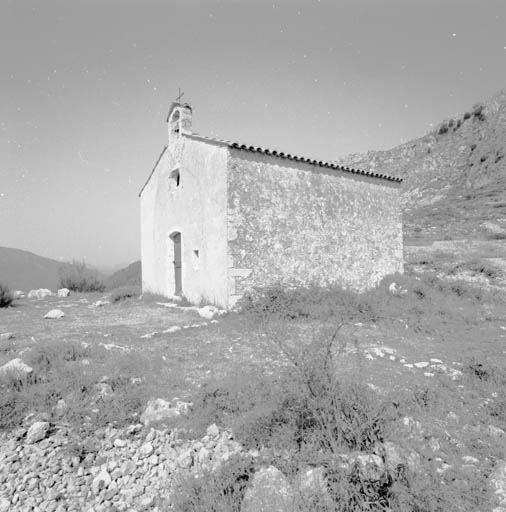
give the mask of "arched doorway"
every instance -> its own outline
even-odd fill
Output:
[[[171,233],[170,237],[173,243],[173,256],[174,278],[175,287],[174,294],[178,296],[182,296],[182,269],[181,246],[181,232],[176,232],[172,234]]]

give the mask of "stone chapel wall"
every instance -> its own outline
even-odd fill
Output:
[[[280,283],[288,285],[340,284],[360,291],[374,286],[387,274],[403,271],[402,218],[400,204],[400,184],[382,179],[367,177],[237,149],[231,149],[228,170],[228,223],[229,291],[232,303],[251,287]]]

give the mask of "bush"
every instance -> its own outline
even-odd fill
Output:
[[[10,306],[14,300],[12,295],[8,287],[0,283],[0,308],[2,308]]]
[[[116,303],[124,300],[132,298],[139,297],[141,293],[140,286],[126,286],[124,287],[118,288],[112,292],[111,297],[112,302]]]
[[[88,267],[84,262],[73,261],[72,263],[66,265],[60,269],[60,287],[68,289],[75,292],[103,292],[105,289],[105,285],[101,280],[97,271]]]
[[[286,289],[280,286],[271,286],[264,288],[257,288],[243,297],[238,304],[238,309],[241,313],[251,315],[260,319],[294,320],[298,319],[313,320],[324,320],[339,317],[347,320],[363,316],[372,317],[374,314],[366,296],[337,287],[331,287],[325,288],[317,286],[302,288]]]

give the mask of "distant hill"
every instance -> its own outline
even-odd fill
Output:
[[[105,280],[106,285],[109,290],[125,286],[141,286],[141,261],[137,261],[124,268],[117,271]]]
[[[484,239],[491,238],[506,238],[506,88],[484,103],[478,103],[455,118],[443,121],[433,130],[422,137],[385,151],[370,151],[366,153],[349,155],[339,159],[338,163],[363,169],[398,176],[404,178],[404,217],[406,241],[421,239],[444,240],[464,238]]]
[[[66,264],[52,259],[40,256],[30,252],[18,249],[4,247],[0,247],[0,282],[7,284],[11,290],[20,290],[27,291],[38,288],[48,288],[54,291],[59,287],[59,269]]]

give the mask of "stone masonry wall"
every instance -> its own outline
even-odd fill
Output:
[[[228,222],[229,292],[232,303],[250,288],[278,283],[287,285],[340,284],[359,290],[373,287],[385,275],[403,270],[402,220],[400,206],[400,185],[380,179],[367,177],[231,148],[228,172]]]

